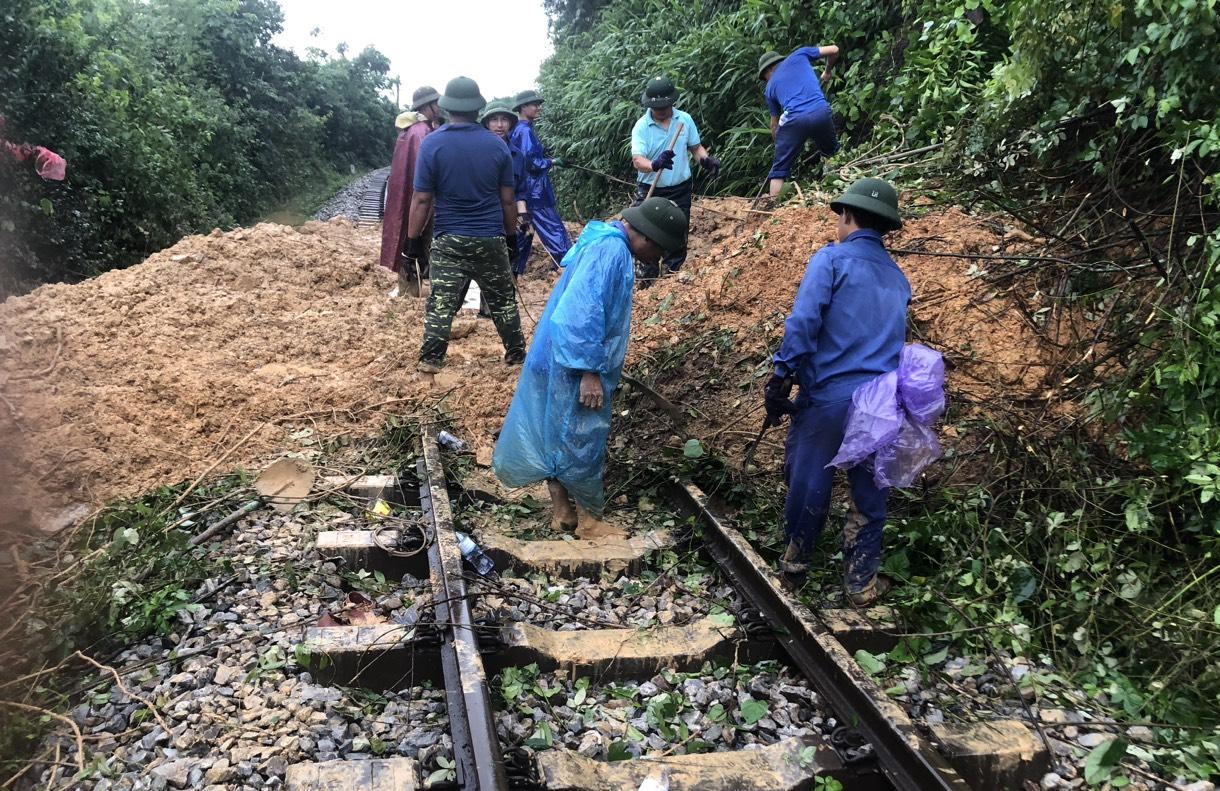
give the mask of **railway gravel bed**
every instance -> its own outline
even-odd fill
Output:
[[[108,671],[94,675],[92,692],[70,713],[91,752],[103,757],[92,767],[97,776],[67,783],[75,768],[70,763],[41,773],[39,787],[70,787],[106,791],[216,786],[231,789],[280,788],[289,764],[304,761],[360,760],[376,756],[400,755],[418,760],[426,770],[453,758],[443,691],[405,682],[398,689],[370,691],[321,685],[295,661],[304,630],[329,614],[349,612],[348,591],[360,578],[320,556],[313,544],[318,530],[363,524],[361,517],[326,506],[292,513],[245,517],[217,548],[234,567],[231,575],[204,580],[192,601],[175,615],[167,637],[149,639],[128,647],[108,662],[124,680],[120,689]],[[54,736],[66,755],[72,746],[71,733]],[[153,716],[143,701],[153,702],[160,718]],[[383,599],[392,605],[397,596],[387,594]]]
[[[313,216],[314,220],[326,221],[339,216],[347,217],[353,221],[358,221],[362,201],[371,187],[388,177],[390,170],[389,166],[369,172],[355,179],[344,187],[318,209]]]

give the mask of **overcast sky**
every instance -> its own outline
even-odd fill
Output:
[[[303,54],[312,45],[334,53],[336,44],[347,43],[349,58],[370,44],[391,59],[391,76],[397,74],[402,80],[401,102],[406,106],[415,88],[428,83],[442,92],[448,79],[461,75],[476,79],[486,99],[513,94],[535,85],[540,63],[551,52],[542,0],[308,0],[278,0],[285,16],[284,31],[274,42]],[[316,37],[310,35],[314,27],[321,30]]]

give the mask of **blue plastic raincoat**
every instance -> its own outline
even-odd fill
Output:
[[[625,229],[620,223],[590,222],[564,260],[564,272],[552,292],[532,340],[512,402],[493,455],[493,470],[504,484],[515,489],[546,479],[558,479],[580,506],[599,516],[604,508],[603,474],[613,395],[619,383],[629,338],[634,278],[633,261]],[[600,410],[589,409],[579,404],[579,384],[583,371],[600,373],[605,399]]]

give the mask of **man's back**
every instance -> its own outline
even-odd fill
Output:
[[[778,64],[767,83],[765,96],[772,115],[778,117],[782,115],[797,116],[829,106],[822,90],[818,75],[813,71],[812,64],[820,55],[819,47],[800,47]]]
[[[435,201],[435,236],[449,234],[479,237],[504,236],[505,230],[500,198],[500,187],[513,187],[514,181],[511,157],[506,143],[480,125],[471,123],[445,125],[427,136],[421,144],[414,182],[415,191],[433,193]]]

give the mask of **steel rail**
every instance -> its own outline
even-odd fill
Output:
[[[778,578],[768,570],[768,565],[738,531],[724,523],[708,506],[704,494],[690,482],[672,483],[669,488],[670,499],[703,527],[704,547],[747,600],[760,611],[774,629],[780,645],[844,722],[855,724],[865,734],[877,753],[881,771],[899,791],[970,791],[971,787],[936,748],[918,732],[906,713],[881,690],[807,608],[784,591]]]
[[[468,791],[507,791],[508,785],[503,756],[498,742],[488,681],[479,651],[469,607],[460,551],[454,529],[443,465],[437,443],[435,423],[421,426],[422,456],[418,463],[422,509],[433,525],[435,539],[429,547],[430,577],[435,598],[437,623],[445,624],[441,652],[449,718],[459,787]]]

